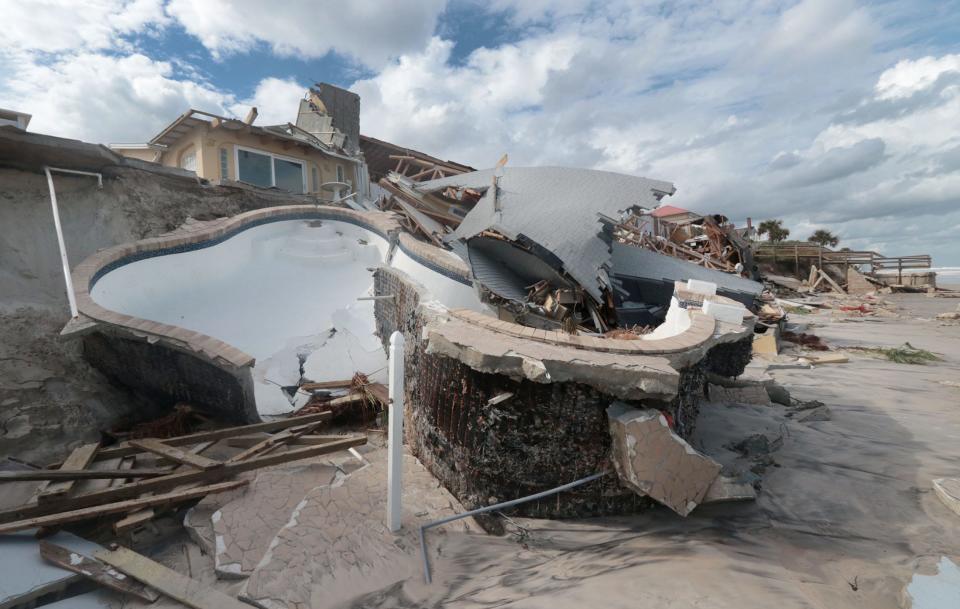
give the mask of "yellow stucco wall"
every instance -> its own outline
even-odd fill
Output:
[[[325,155],[320,151],[268,136],[221,128],[199,127],[183,137],[162,155],[162,165],[180,167],[184,156],[194,149],[197,155],[197,172],[200,177],[213,181],[237,180],[235,158],[236,145],[300,161],[305,164],[306,192],[317,194],[313,181],[312,168],[318,169],[317,185],[336,180],[337,165],[342,165],[345,178],[356,186],[355,164]],[[221,175],[220,149],[227,151],[227,175]],[[319,193],[328,198],[331,193]]]

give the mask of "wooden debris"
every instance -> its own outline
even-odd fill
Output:
[[[221,439],[258,432],[272,432],[317,421],[325,421],[331,418],[330,412],[321,412],[302,416],[294,417],[256,424],[238,426],[196,433],[164,439],[163,443],[168,446],[179,446],[192,445],[202,442]],[[118,445],[102,449],[97,455],[97,459],[131,455],[143,451],[124,441]]]
[[[304,435],[311,431],[323,422],[318,422],[313,424],[304,426],[295,430],[285,430],[260,441],[244,451],[230,458],[226,463],[231,464],[243,461],[257,454],[270,452],[273,448]]]
[[[819,271],[820,279],[824,280],[837,292],[841,294],[846,294],[845,290],[838,285],[827,273],[822,270]],[[815,283],[814,287],[817,285]]]
[[[767,333],[754,335],[752,346],[753,353],[759,355],[778,355],[778,350],[776,337],[772,331],[768,331]]]
[[[807,355],[806,358],[814,365],[832,364],[847,363],[850,359],[844,355],[833,353],[834,354],[824,353],[826,354]]]
[[[299,390],[308,391],[326,390],[337,389],[345,389],[350,387],[352,383],[352,379],[347,379],[341,380],[319,382],[312,382],[304,383],[299,386]]]
[[[44,526],[54,526],[127,511],[153,506],[186,501],[207,495],[232,490],[248,484],[248,480],[236,480],[148,497],[104,504],[11,522],[0,524],[0,535],[27,529]]]
[[[93,461],[99,447],[99,442],[80,446],[73,451],[62,464],[59,471],[64,472],[74,472],[84,470]],[[77,478],[66,478],[48,484],[37,493],[37,502],[48,502],[66,496],[73,490],[74,482]]]
[[[289,446],[309,446],[325,444],[335,441],[341,440],[346,436],[338,435],[315,435],[311,434],[298,437],[284,443]],[[228,446],[240,448],[249,448],[261,442],[265,438],[254,436],[232,438],[225,441]],[[384,430],[371,430],[381,432]]]
[[[163,594],[193,609],[250,609],[250,606],[190,578],[180,574],[152,560],[126,548],[119,547],[113,550],[103,550],[96,553],[95,558],[111,565],[126,574],[157,590]]]
[[[206,470],[224,466],[223,462],[210,459],[197,454],[183,451],[152,438],[146,438],[137,440],[132,440],[128,443],[134,447],[159,455],[178,463],[199,469]]]
[[[84,576],[99,584],[125,594],[131,595],[150,603],[154,602],[159,598],[159,594],[145,585],[126,576],[100,561],[96,560],[47,541],[41,540],[39,546],[41,556],[47,561],[64,569]]]
[[[157,512],[153,507],[147,507],[130,513],[125,517],[114,523],[112,528],[115,534],[123,534],[131,530],[141,527],[154,518]],[[190,455],[199,455],[204,451],[214,445],[217,441],[209,441],[198,444],[190,450]],[[175,488],[174,492],[188,489],[192,485],[185,485],[180,487]],[[181,471],[191,466],[183,465],[176,470]],[[143,496],[150,495],[149,493]]]
[[[498,404],[507,400],[513,397],[514,393],[510,392],[502,392],[488,400],[487,405],[492,406]]]
[[[145,468],[141,469],[85,470],[66,471],[61,469],[55,470],[42,469],[38,470],[10,471],[0,471],[0,482],[11,482],[36,480],[59,481],[70,481],[104,479],[122,479],[139,477],[143,478],[154,477],[170,474],[173,470],[161,468]]]
[[[366,436],[350,436],[342,440],[315,446],[310,446],[258,457],[208,470],[189,470],[121,485],[89,493],[79,494],[66,498],[56,506],[61,510],[78,510],[139,496],[145,493],[162,492],[188,484],[208,484],[226,479],[236,474],[274,465],[313,457],[338,451],[365,444]],[[50,505],[28,504],[0,511],[0,523],[53,514],[59,510]],[[143,506],[135,506],[129,509],[138,509]]]

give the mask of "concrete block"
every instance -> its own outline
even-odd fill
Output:
[[[716,283],[700,280],[692,279],[688,279],[686,283],[686,290],[699,294],[707,296],[711,296],[716,295],[717,287]]]
[[[752,485],[726,476],[718,476],[710,486],[701,503],[704,504],[755,500],[757,496],[756,491]]]
[[[960,478],[941,478],[933,480],[933,487],[938,497],[947,507],[960,516]]]
[[[747,309],[739,305],[720,303],[707,300],[703,303],[703,311],[718,321],[734,324],[738,325],[742,323]]]
[[[697,451],[670,429],[666,420],[659,411],[634,409],[620,402],[616,402],[607,409],[612,439],[612,461],[622,482],[637,493],[651,497],[683,516],[688,515],[702,500],[722,468],[719,464]]]
[[[756,384],[738,387],[725,387],[711,383],[708,388],[709,397],[711,402],[721,404],[754,404],[768,406],[773,405],[766,387],[762,384],[758,383]]]

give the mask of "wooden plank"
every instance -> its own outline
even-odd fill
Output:
[[[118,466],[118,470],[129,470],[133,468],[135,463],[135,456],[128,456],[126,457],[122,457]],[[119,478],[111,480],[109,487],[114,487],[125,483],[125,479]]]
[[[277,446],[305,435],[310,431],[322,424],[322,422],[318,422],[313,424],[300,427],[293,430],[288,429],[264,439],[238,454],[228,459],[226,463],[233,464],[250,458],[257,454],[268,452]]]
[[[366,444],[366,436],[350,436],[340,441],[314,446],[308,446],[301,448],[254,458],[211,470],[191,470],[143,480],[86,494],[77,494],[64,500],[57,507],[62,510],[75,510],[139,496],[148,492],[162,492],[185,484],[200,483],[207,484],[223,480],[235,474],[283,463],[305,459]],[[28,504],[0,511],[0,523],[51,514],[57,510],[48,505]]]
[[[78,470],[74,471],[56,470],[44,470],[4,471],[0,472],[0,482],[9,482],[35,480],[43,480],[60,482],[67,481],[109,479],[119,479],[143,477],[156,477],[170,474],[173,470],[166,468],[144,468],[139,469],[91,470]]]
[[[239,601],[186,576],[180,574],[152,560],[126,548],[120,547],[113,550],[103,550],[96,553],[95,558],[111,565],[120,571],[150,586],[165,595],[193,609],[250,609],[250,605]]]
[[[112,514],[125,512],[142,508],[186,501],[207,495],[231,490],[247,484],[248,480],[236,480],[198,487],[182,491],[178,491],[123,501],[67,511],[11,522],[0,524],[0,534],[6,534],[22,530],[38,527],[56,526]]]
[[[846,292],[831,278],[822,270],[820,272],[820,276],[832,286],[838,293],[842,294],[846,294]]]
[[[286,444],[290,445],[307,446],[324,444],[342,439],[346,436],[334,435],[305,435],[298,438],[293,439]],[[254,436],[247,436],[245,437],[231,438],[226,440],[227,445],[232,447],[245,448],[253,446],[265,438]]]
[[[306,391],[349,388],[352,384],[352,379],[345,379],[343,380],[339,380],[319,382],[313,382],[305,383],[299,386],[299,389]]]
[[[47,541],[41,540],[39,544],[40,554],[45,560],[65,570],[82,575],[103,586],[135,597],[151,603],[159,599],[159,594],[143,584],[119,573],[113,568],[99,561]]]
[[[180,446],[196,444],[202,442],[221,439],[258,432],[271,432],[318,421],[327,421],[332,415],[328,412],[313,414],[287,418],[269,422],[232,427],[202,432],[164,439],[163,442],[168,446]],[[97,455],[97,459],[132,455],[142,451],[126,442],[122,442],[118,445],[101,449]]]
[[[115,534],[122,534],[142,526],[154,518],[158,511],[152,507],[148,507],[143,509],[131,512],[128,515],[114,523],[112,528]],[[194,455],[199,455],[204,451],[214,445],[218,441],[209,441],[198,444],[189,451]],[[183,485],[185,486],[176,487],[173,492],[189,489],[192,485]],[[190,466],[182,465],[176,471],[182,471]],[[149,493],[144,496],[150,495]]]
[[[99,442],[80,446],[73,450],[59,469],[66,472],[83,470],[92,462],[97,451],[100,446]],[[73,489],[75,478],[67,478],[48,484],[38,492],[37,497],[38,502],[46,502],[63,497],[70,493]]]
[[[142,439],[128,441],[130,445],[151,453],[156,454],[178,463],[199,469],[205,470],[222,467],[224,463],[216,460],[210,459],[201,455],[190,452],[183,451],[175,447],[169,446],[159,440],[152,438],[146,438]]]

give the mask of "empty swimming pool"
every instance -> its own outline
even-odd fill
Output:
[[[169,248],[139,259],[135,256],[98,276],[90,290],[90,298],[101,307],[134,317],[188,329],[221,340],[257,358],[252,373],[257,411],[264,416],[292,411],[305,396],[295,397],[287,389],[303,379],[318,381],[346,379],[361,371],[375,381],[386,382],[386,357],[375,328],[373,301],[363,299],[372,295],[371,267],[386,263],[405,272],[424,286],[433,298],[446,306],[485,310],[469,282],[438,271],[437,267],[391,245],[387,238],[356,223],[325,219],[302,218],[276,220],[245,227],[217,243],[195,243],[190,247]],[[455,256],[435,247],[434,256]]]

